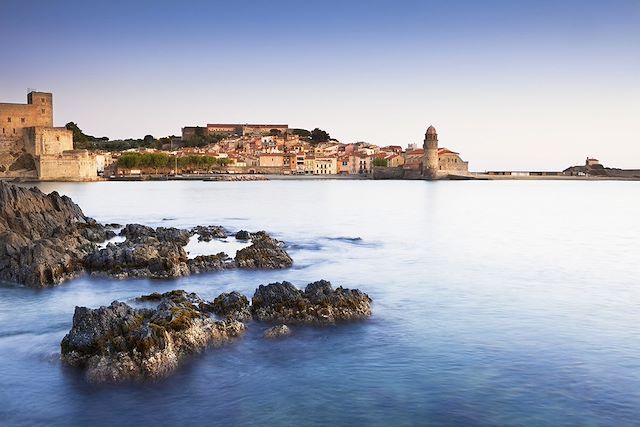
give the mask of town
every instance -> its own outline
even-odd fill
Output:
[[[27,104],[0,104],[0,118],[3,122],[0,149],[0,177],[45,180],[96,180],[100,178],[165,177],[199,176],[209,174],[310,175],[320,176],[343,175],[371,177],[377,169],[383,177],[404,178],[433,178],[454,175],[464,176],[468,174],[468,163],[462,160],[458,153],[438,146],[437,132],[432,125],[426,132],[423,148],[411,143],[406,149],[398,145],[380,147],[364,142],[345,144],[331,138],[328,133],[317,128],[311,131],[291,128],[286,124],[208,124],[204,126],[187,126],[182,129],[181,136],[156,139],[149,134],[134,147],[126,149],[109,149],[109,138],[96,138],[84,134],[75,123],[69,123],[64,127],[53,127],[53,94],[33,91],[27,95]]]
[[[287,124],[208,124],[201,126],[186,126],[181,129],[181,135],[155,138],[151,134],[136,140],[111,141],[107,138],[87,135],[72,121],[63,127],[53,127],[53,93],[30,91],[27,96],[27,104],[0,103],[0,119],[2,126],[0,137],[0,178],[30,181],[73,181],[167,179],[254,180],[277,175],[290,176],[371,178],[377,179],[512,179],[550,177],[581,178],[590,177],[640,179],[640,171],[604,168],[596,159],[587,158],[584,166],[574,166],[562,171],[490,171],[471,174],[468,162],[463,160],[459,153],[439,145],[438,133],[433,125],[427,128],[421,145],[410,143],[404,148],[399,145],[379,146],[365,142],[343,143],[332,138],[328,132],[318,128],[311,130],[292,128]]]

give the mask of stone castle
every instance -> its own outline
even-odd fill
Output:
[[[1,125],[0,142],[0,178],[15,178],[31,180],[66,180],[81,181],[97,179],[96,160],[87,150],[73,150],[73,133],[63,127],[53,127],[53,94],[33,91],[27,94],[27,104],[0,103],[0,121]]]

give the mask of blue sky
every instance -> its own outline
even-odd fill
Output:
[[[113,138],[179,134],[181,126],[220,122],[284,122],[296,127],[321,127],[344,142],[366,141],[382,145],[420,142],[427,126],[433,124],[439,131],[441,144],[461,153],[474,170],[497,169],[556,169],[582,162],[588,154],[614,167],[640,167],[640,1],[306,1],[171,1],[1,1],[3,58],[0,68],[0,101],[23,102],[28,87],[55,92],[55,124],[75,121],[89,133]]]

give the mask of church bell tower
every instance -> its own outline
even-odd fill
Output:
[[[434,178],[437,176],[437,172],[439,168],[438,147],[438,139],[436,129],[430,125],[426,132],[423,146],[424,152],[423,171],[423,175]]]

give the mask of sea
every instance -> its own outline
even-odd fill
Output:
[[[43,192],[57,191],[72,198],[86,214],[103,223],[130,223],[188,228],[198,225],[222,225],[232,232],[265,230],[284,243],[294,262],[293,268],[275,271],[237,270],[196,275],[173,280],[120,280],[83,276],[50,289],[31,289],[7,283],[0,285],[0,425],[5,426],[600,426],[640,426],[640,187],[637,182],[599,181],[453,181],[277,180],[248,182],[159,181],[154,182],[38,183]],[[286,280],[301,288],[321,278],[337,286],[360,289],[373,299],[371,319],[328,327],[292,326],[292,336],[275,341],[261,338],[268,325],[250,322],[246,336],[220,348],[212,348],[187,359],[175,373],[162,380],[112,385],[87,384],[82,373],[60,362],[60,341],[70,329],[75,306],[99,307],[118,300],[127,302],[142,294],[185,288],[209,300],[234,289],[250,297],[259,285]],[[214,242],[215,251],[224,250],[233,257],[240,244],[231,238]]]

